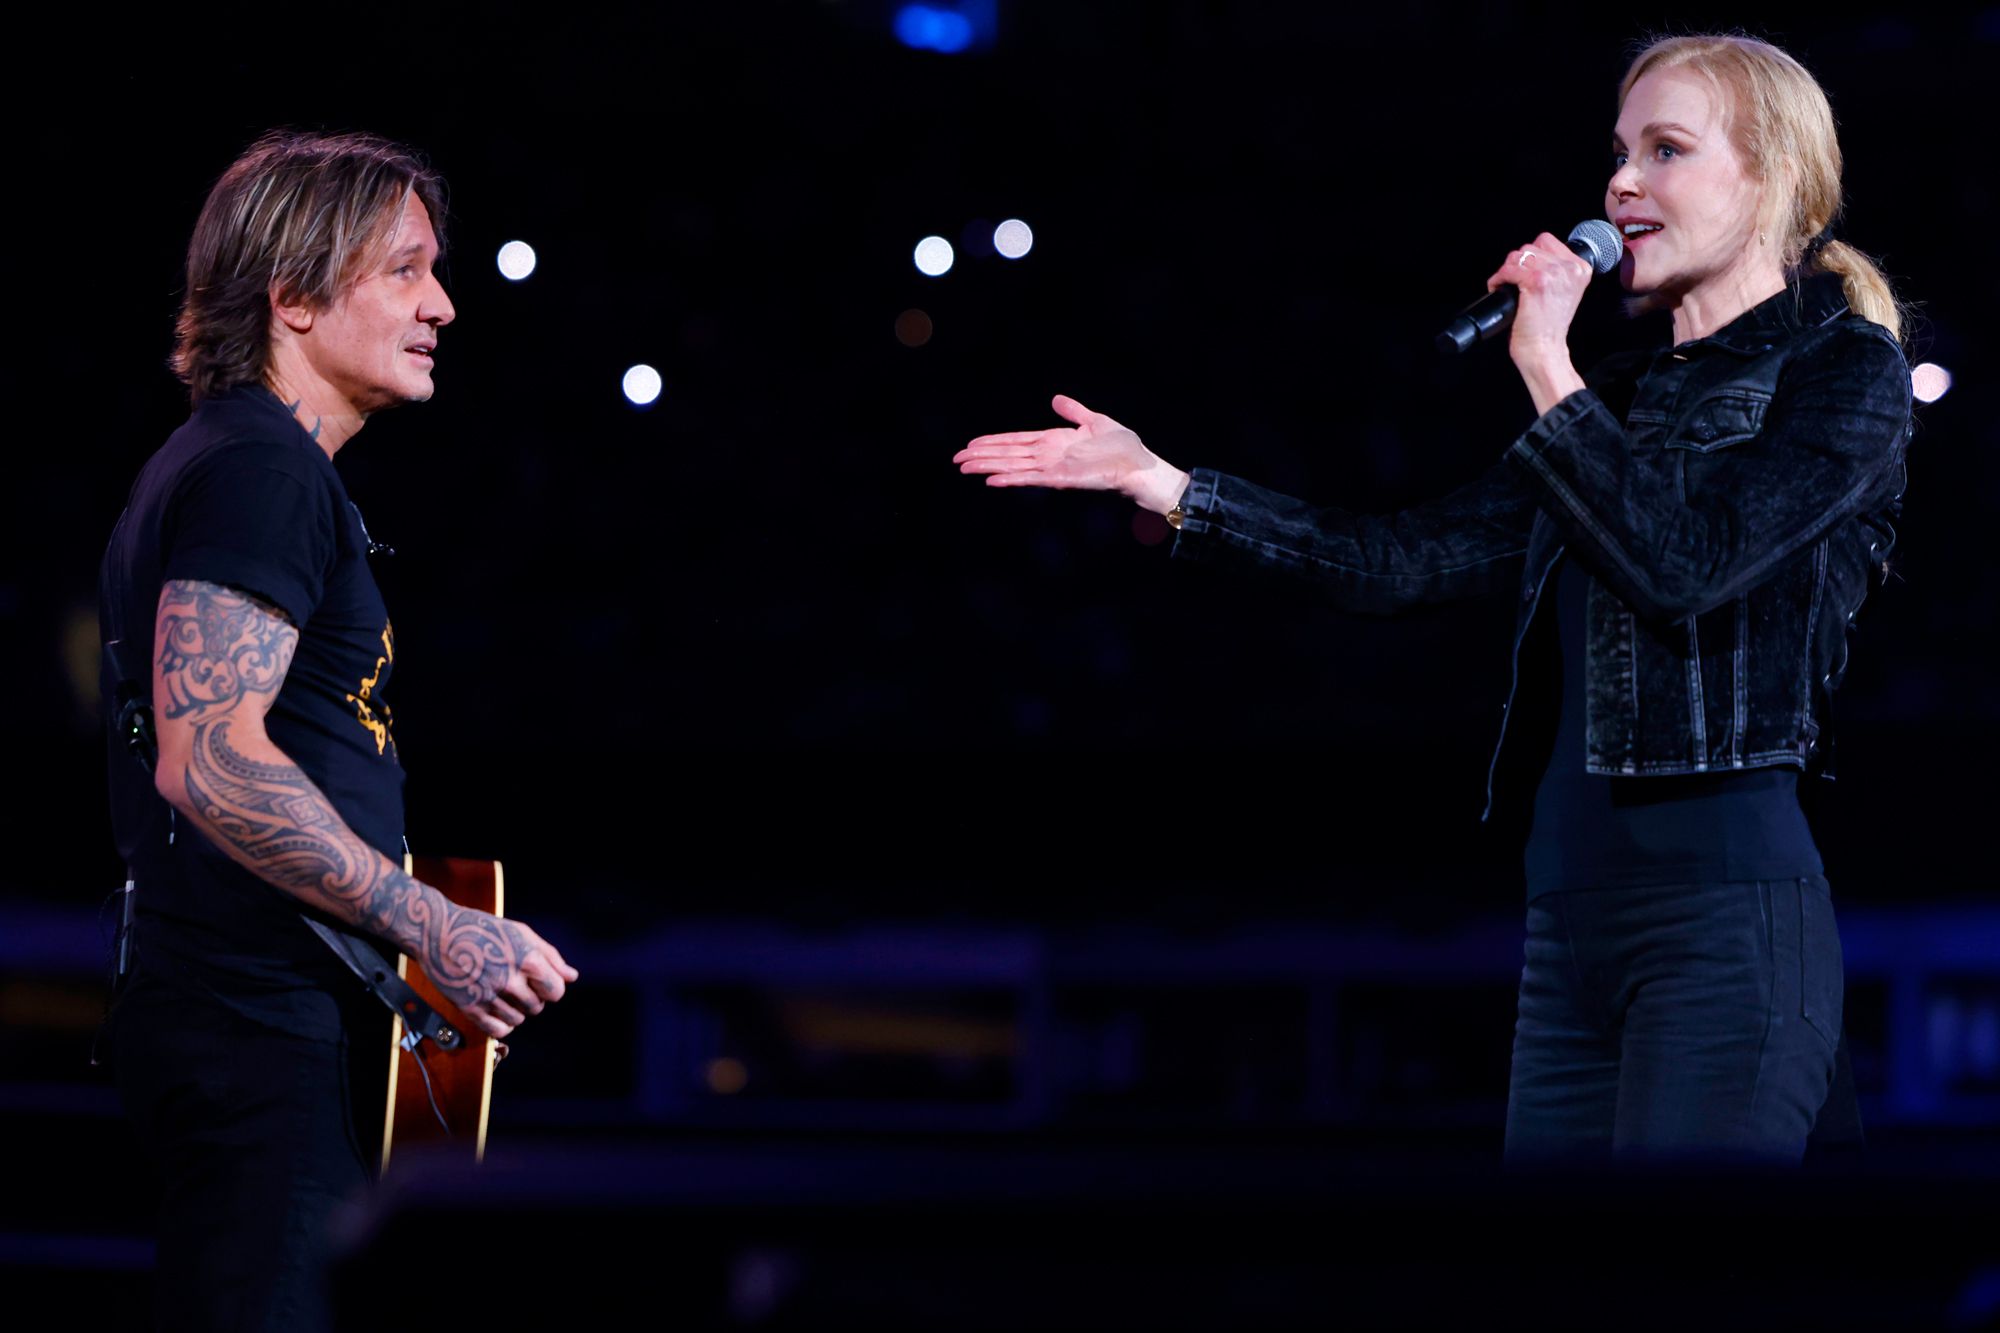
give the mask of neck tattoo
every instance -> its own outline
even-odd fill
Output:
[[[317,442],[322,428],[323,418],[316,417],[314,425],[309,430],[309,438]],[[289,410],[297,417],[299,410],[302,405],[302,399],[295,399],[289,406]]]

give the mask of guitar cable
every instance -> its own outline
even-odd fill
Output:
[[[456,1138],[437,1101],[423,1048],[423,1035],[407,1030],[402,1044],[413,1055],[417,1067],[425,1082],[427,1095],[434,1114],[447,1138]]]

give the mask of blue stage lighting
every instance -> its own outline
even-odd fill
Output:
[[[996,6],[993,0],[931,0],[931,2],[900,5],[894,13],[893,30],[898,40],[910,48],[952,54],[992,45],[996,27]]]

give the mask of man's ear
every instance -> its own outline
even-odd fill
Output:
[[[274,283],[269,292],[269,303],[275,318],[296,334],[304,334],[312,328],[315,312],[312,306],[299,300]]]

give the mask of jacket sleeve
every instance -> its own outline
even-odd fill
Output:
[[[1534,494],[1502,460],[1449,494],[1389,515],[1363,515],[1336,507],[1316,506],[1210,469],[1196,468],[1183,500],[1184,521],[1171,550],[1174,556],[1249,569],[1274,570],[1310,579],[1344,611],[1386,617],[1418,605],[1469,598],[1519,582],[1536,505]]]
[[[1566,541],[1578,543],[1594,557],[1592,570],[1645,619],[1674,619],[1704,613],[1741,595],[1845,518],[1868,507],[1892,475],[1906,445],[1912,397],[1908,363],[1893,337],[1878,325],[1857,320],[1837,324],[1784,368],[1756,436],[1713,452],[1714,467],[1699,493],[1683,499],[1676,491],[1673,471],[1635,461],[1623,426],[1592,389],[1580,389],[1559,401],[1510,446],[1502,460],[1517,470]]]

